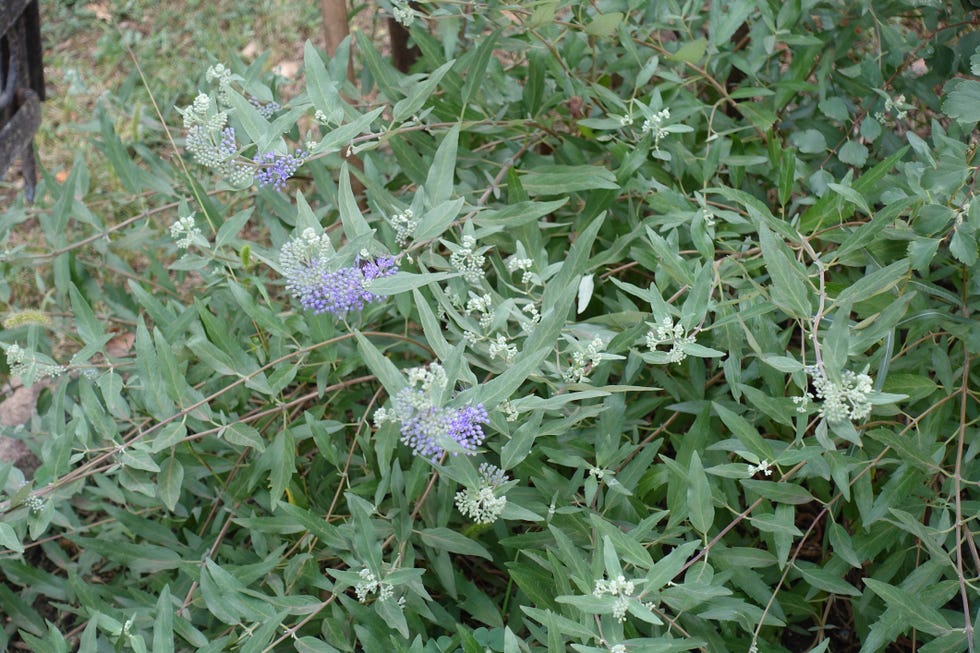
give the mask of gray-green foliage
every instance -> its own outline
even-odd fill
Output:
[[[347,45],[330,61],[306,44],[304,86],[295,96],[281,98],[260,65],[231,64],[232,83],[218,90],[202,73],[201,90],[223,95],[245,164],[258,152],[308,152],[286,193],[248,188],[119,136],[102,120],[101,149],[135,202],[136,219],[105,225],[83,159],[62,184],[45,176],[36,213],[14,206],[3,217],[6,277],[33,268],[37,303],[13,306],[1,337],[11,371],[30,381],[52,376],[26,429],[6,428],[34,448],[42,464],[30,479],[9,465],[0,468],[2,641],[36,650],[448,651],[875,651],[916,642],[924,652],[967,650],[980,619],[976,375],[978,287],[974,81],[979,39],[959,3],[801,1],[424,3],[410,30],[422,56],[409,76],[392,69],[363,33],[355,33],[357,85],[347,81]],[[369,286],[384,298],[340,318],[306,312],[285,292],[278,250],[307,231],[341,262],[395,255],[401,271]],[[418,382],[440,413],[483,404],[489,412],[486,441],[475,456],[416,457],[400,441],[397,396],[408,402]],[[36,216],[45,245],[12,245],[15,225]],[[243,98],[282,102],[268,117]]]

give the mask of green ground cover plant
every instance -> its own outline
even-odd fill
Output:
[[[194,84],[163,93],[155,72],[143,65],[121,97],[145,97],[140,122],[119,121],[110,102],[87,123],[96,154],[78,155],[63,178],[44,170],[34,208],[15,202],[1,214],[5,372],[26,384],[45,383],[28,424],[3,431],[28,443],[40,463],[35,471],[0,465],[0,647],[38,651],[562,652],[973,651],[979,615],[977,387],[980,203],[975,201],[980,44],[976,13],[959,4],[896,1],[529,1],[380,5],[409,28],[420,56],[407,75],[396,71],[362,30],[330,58],[306,41],[299,84],[270,72],[268,57],[191,59]],[[39,239],[25,241],[17,231],[34,224]]]

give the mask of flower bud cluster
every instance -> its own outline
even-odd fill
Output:
[[[32,494],[26,498],[25,505],[32,516],[36,516],[43,510],[46,503],[45,498]]]
[[[593,595],[598,598],[607,594],[611,596],[617,597],[613,611],[613,615],[620,623],[624,622],[629,603],[629,599],[635,590],[634,582],[626,579],[621,573],[614,579],[600,579],[596,580]]]
[[[510,479],[501,469],[488,463],[483,463],[479,466],[480,482],[476,488],[470,488],[457,492],[455,496],[455,503],[460,512],[465,516],[480,524],[488,524],[494,522],[502,514],[507,502],[506,496],[497,496],[497,490]]]
[[[448,451],[454,455],[461,452],[468,455],[474,455],[485,438],[483,426],[489,423],[489,416],[483,404],[470,405],[459,408],[441,407],[439,399],[448,381],[444,369],[437,363],[433,363],[428,370],[424,368],[412,368],[408,374],[409,385],[392,397],[392,408],[386,409],[382,408],[375,412],[374,419],[376,425],[390,422],[399,424],[403,443],[412,448],[412,453],[435,462]]]
[[[572,364],[562,372],[562,379],[567,383],[579,383],[588,381],[587,375],[590,369],[596,365],[601,361],[603,348],[605,344],[601,337],[596,336],[589,343],[584,351],[575,351],[572,355]]]
[[[358,601],[362,603],[366,603],[371,594],[377,593],[379,602],[388,600],[393,596],[394,590],[393,586],[378,579],[376,575],[368,569],[364,568],[358,573],[362,580],[355,585],[354,590]]]
[[[414,235],[414,233],[421,220],[415,218],[414,213],[411,208],[407,208],[403,212],[395,214],[389,218],[389,222],[396,233],[396,241],[400,247],[405,247]]]
[[[518,271],[522,271],[521,283],[526,286],[533,282],[533,274],[531,270],[533,262],[530,258],[520,257],[516,255],[509,258],[506,263],[507,270],[512,273]]]
[[[454,269],[461,273],[467,282],[474,285],[479,284],[485,277],[483,269],[485,258],[481,252],[477,250],[475,237],[465,234],[461,239],[461,243],[450,256],[450,262]]]
[[[251,96],[249,99],[249,103],[258,111],[261,116],[267,119],[271,117],[282,108],[280,104],[274,101],[266,103],[261,102],[257,97]]]
[[[67,367],[38,360],[37,354],[31,350],[25,349],[16,344],[12,344],[7,348],[6,357],[11,376],[26,378],[33,376],[35,380],[47,378],[56,378],[67,371]]]
[[[470,298],[466,305],[466,311],[468,314],[473,313],[480,313],[479,322],[480,326],[484,331],[488,331],[493,324],[494,314],[491,295],[487,293],[479,295],[470,292]]]
[[[652,114],[644,120],[641,129],[642,133],[652,133],[654,140],[654,149],[658,148],[661,140],[668,132],[663,126],[663,122],[670,118],[670,112],[668,108],[664,108],[658,112]]]
[[[680,323],[675,324],[670,316],[666,317],[646,334],[646,344],[651,350],[656,351],[660,345],[670,345],[671,349],[667,353],[667,361],[673,363],[679,363],[685,359],[687,355],[683,350],[683,345],[695,343],[695,336],[688,334]]]
[[[396,22],[407,28],[411,26],[419,12],[414,9],[406,2],[395,0],[392,4],[392,15]]]
[[[813,384],[817,398],[822,399],[823,403],[818,414],[830,422],[834,422],[863,420],[870,415],[872,407],[870,396],[873,391],[873,383],[871,377],[866,374],[857,374],[849,370],[842,373],[840,382],[836,383],[828,378],[822,369],[811,370],[813,377]]]
[[[195,244],[204,248],[209,248],[209,244],[202,234],[200,228],[196,226],[193,216],[182,216],[170,226],[170,235],[174,240],[177,247],[181,249],[186,249]]]

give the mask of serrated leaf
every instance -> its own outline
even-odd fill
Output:
[[[959,228],[953,230],[949,246],[950,253],[961,263],[967,266],[972,266],[978,261],[978,245],[976,235],[971,231]]]
[[[800,152],[806,154],[817,154],[826,151],[827,145],[825,136],[819,131],[815,129],[807,129],[791,135],[791,141],[798,147]]]
[[[843,163],[859,167],[863,167],[867,161],[869,153],[868,148],[858,141],[851,140],[847,140],[844,145],[840,147],[837,153],[838,159]]]
[[[980,121],[980,82],[974,80],[954,79],[947,83],[944,89],[944,98],[942,104],[942,109],[944,113],[962,123],[968,124]]]

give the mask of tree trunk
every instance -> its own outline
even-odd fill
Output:
[[[333,57],[342,41],[349,36],[349,24],[346,0],[320,0],[320,6],[325,38],[325,48],[328,55]],[[348,79],[352,82],[354,81],[353,56],[348,58]]]

